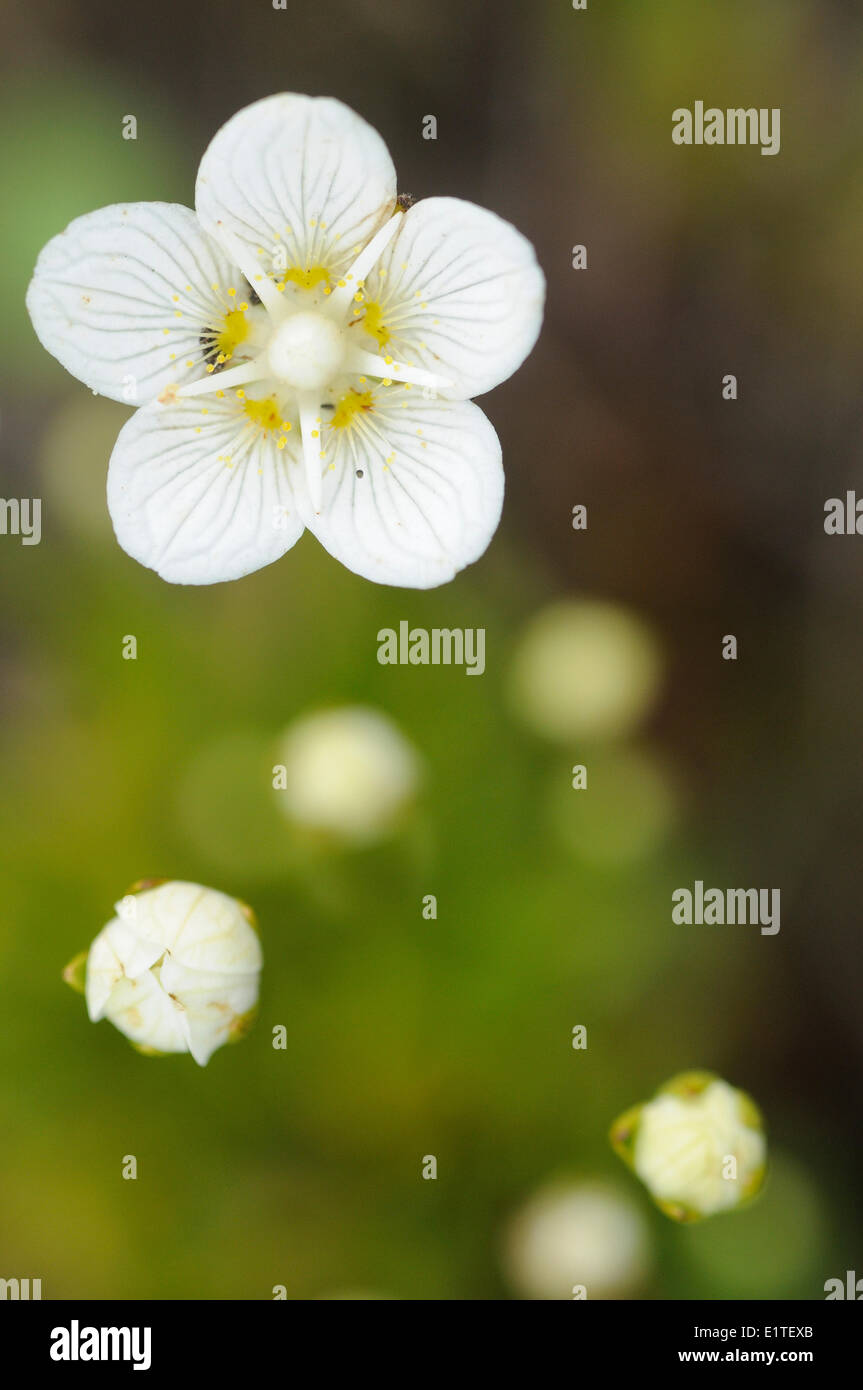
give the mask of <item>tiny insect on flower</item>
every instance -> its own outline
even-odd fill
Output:
[[[263,958],[253,913],[246,905],[216,890],[189,882],[169,881],[141,885],[116,904],[116,914],[95,939],[88,951],[75,958],[63,973],[67,983],[84,992],[91,1022],[106,1017],[146,1055],[189,1052],[202,1067],[216,1049],[245,1035],[254,1018]]]
[[[485,551],[498,525],[504,496],[501,450],[494,428],[471,399],[510,377],[533,348],[543,319],[544,279],[529,241],[496,214],[457,198],[397,196],[395,171],[384,141],[361,118],[335,99],[280,93],[241,110],[217,133],[202,158],[196,184],[196,211],[166,203],[120,204],[80,217],[44,247],[26,297],[31,318],[43,346],[93,390],[121,401],[135,400],[140,407],[121,430],[108,470],[108,504],[118,541],[130,555],[172,583],[207,584],[237,579],[280,558],[308,528],[332,555],[360,576],[381,583],[426,589],[446,582]]]

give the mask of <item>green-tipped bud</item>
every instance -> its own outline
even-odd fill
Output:
[[[766,1173],[766,1142],[761,1114],[749,1096],[707,1071],[691,1071],[677,1075],[662,1086],[652,1100],[628,1109],[612,1126],[609,1137],[614,1150],[642,1180],[659,1208],[674,1221],[690,1222],[740,1206],[758,1194]]]

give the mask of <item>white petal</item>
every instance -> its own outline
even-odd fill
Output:
[[[352,571],[376,582],[427,589],[446,582],[485,551],[500,519],[504,483],[499,440],[483,412],[471,403],[426,399],[418,389],[395,386],[372,391],[370,409],[356,411],[345,428],[324,427],[323,500],[319,514],[312,509],[307,494],[296,493],[307,524],[327,550]]]
[[[152,972],[147,972],[136,980],[123,979],[115,986],[104,1014],[125,1036],[138,1043],[161,1052],[184,1052],[188,1050],[188,1037],[182,1011],[161,986]]]
[[[161,969],[161,984],[183,1009],[189,1049],[198,1064],[204,1066],[214,1051],[228,1041],[239,1020],[254,1007],[258,1000],[259,972],[220,974],[216,972],[191,969],[167,957]]]
[[[181,383],[203,374],[201,333],[221,322],[232,301],[226,298],[227,288],[236,286],[237,274],[218,246],[204,233],[193,211],[178,204],[132,203],[107,207],[76,219],[41,251],[28,292],[27,306],[40,342],[73,374],[98,393],[134,405],[154,400],[170,383]],[[240,299],[245,287],[240,279]]]
[[[135,898],[137,927],[142,936],[159,944],[161,952],[168,951],[173,961],[194,970],[207,970],[224,974],[252,972],[261,969],[262,957],[259,937],[250,924],[239,901],[222,892],[191,882],[172,880],[141,893]]]
[[[117,982],[125,977],[134,979],[147,972],[163,953],[164,947],[147,940],[119,917],[109,922],[93,942],[88,954],[85,991],[89,1017],[95,1022],[103,1016],[109,998]]]
[[[106,1006],[114,988],[124,975],[123,966],[114,948],[108,926],[93,941],[88,954],[86,972],[85,993],[88,1015],[91,1021],[96,1022],[104,1015]]]
[[[375,337],[380,349],[398,363],[421,367],[456,383],[444,393],[454,399],[482,394],[506,379],[520,366],[535,344],[542,322],[545,282],[531,245],[515,228],[488,210],[455,198],[429,198],[411,207],[375,269],[366,276],[364,293],[373,307],[368,324],[379,329]],[[353,330],[367,347],[370,336],[363,331],[365,310],[361,304]]]
[[[233,392],[224,398],[183,399],[141,408],[122,428],[111,458],[108,477],[108,505],[119,544],[133,557],[172,583],[207,584],[239,578],[276,560],[296,543],[303,527],[292,498],[289,470],[302,468],[294,442],[278,450],[272,432],[264,433],[248,419]],[[295,422],[293,439],[298,440],[299,430]]]
[[[365,121],[336,99],[282,94],[266,98],[238,112],[215,136],[201,160],[196,187],[196,207],[205,227],[217,234],[220,222],[249,249],[264,273],[324,268],[333,282],[347,269],[365,244],[394,211],[396,192],[395,171],[384,141]]]

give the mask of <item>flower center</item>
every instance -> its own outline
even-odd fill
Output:
[[[316,312],[297,312],[277,326],[269,343],[267,357],[272,374],[279,380],[300,390],[316,390],[326,385],[342,364],[347,347],[341,329],[330,319]]]

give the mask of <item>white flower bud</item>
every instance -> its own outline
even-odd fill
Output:
[[[421,770],[416,752],[389,717],[371,708],[345,707],[317,712],[299,719],[286,731],[280,757],[285,770],[285,785],[280,794],[282,809],[293,822],[313,830],[327,832],[353,844],[371,843],[390,833],[417,790]]]
[[[507,1230],[504,1253],[505,1264],[511,1283],[525,1298],[546,1300],[573,1299],[575,1289],[583,1286],[587,1299],[601,1299],[625,1296],[643,1280],[648,1266],[648,1241],[646,1225],[638,1210],[612,1187],[601,1182],[557,1183],[541,1188],[517,1214]]]
[[[262,957],[259,939],[244,905],[223,893],[193,883],[170,881],[126,897],[114,907],[117,914],[95,938],[87,958],[85,992],[89,1018],[95,1022],[105,1016],[142,1051],[159,1054],[189,1051],[202,1067],[218,1047],[244,1034],[257,1001]]]
[[[666,1084],[652,1100],[625,1113],[611,1129],[612,1145],[640,1178],[661,1210],[672,1219],[689,1222],[738,1206],[761,1190],[766,1168],[766,1144],[761,1116],[748,1095],[709,1073],[693,1072],[682,1074]]]
[[[653,629],[634,612],[615,603],[584,599],[564,599],[544,607],[530,622],[518,642],[509,677],[509,699],[515,714],[541,736],[567,744],[575,740],[615,741],[631,736],[652,711],[662,681],[663,659]]]

